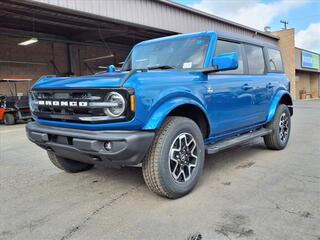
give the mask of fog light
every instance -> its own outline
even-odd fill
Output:
[[[105,142],[104,146],[107,151],[110,151],[112,148],[112,143],[108,141],[106,142]]]

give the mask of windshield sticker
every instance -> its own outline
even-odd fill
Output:
[[[191,68],[192,66],[192,62],[186,62],[183,64],[183,68]]]
[[[201,45],[205,42],[203,40],[199,39],[196,41],[197,46],[198,45]]]

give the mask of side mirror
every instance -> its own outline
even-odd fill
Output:
[[[232,53],[227,53],[218,55],[213,58],[212,63],[212,64],[216,71],[222,71],[233,70],[238,68],[238,54],[234,52],[230,52]]]
[[[109,65],[106,69],[107,72],[115,72],[116,70],[115,66],[113,65]]]

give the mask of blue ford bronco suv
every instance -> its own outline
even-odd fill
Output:
[[[107,71],[90,76],[72,77],[45,77],[35,83],[30,94],[30,106],[35,122],[29,123],[26,127],[28,139],[47,151],[50,159],[56,167],[71,173],[87,170],[96,165],[112,166],[117,167],[142,164],[143,177],[149,189],[158,194],[170,198],[177,198],[187,194],[195,187],[202,173],[206,154],[211,154],[257,137],[263,137],[267,148],[277,150],[286,148],[290,134],[290,118],[293,112],[289,81],[283,72],[283,66],[280,52],[275,45],[252,39],[248,39],[211,32],[196,33],[172,36],[145,41],[134,46],[120,71],[111,66],[107,67]]]

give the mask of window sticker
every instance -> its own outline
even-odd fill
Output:
[[[183,68],[191,68],[192,66],[192,62],[186,62],[183,64]]]
[[[196,41],[197,46],[198,45],[201,45],[205,42],[203,40],[199,39]]]
[[[136,62],[143,62],[149,60],[146,58],[142,59],[137,59]]]

